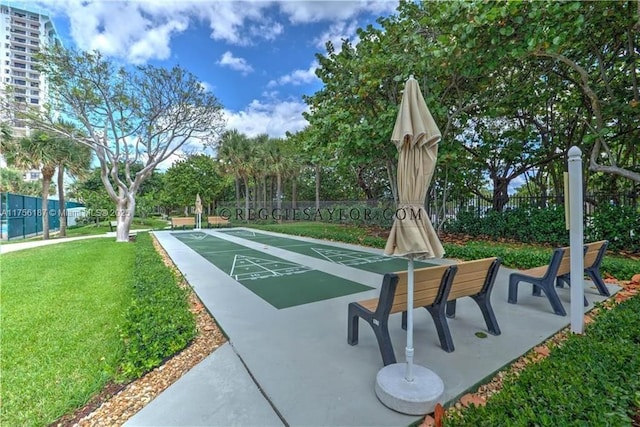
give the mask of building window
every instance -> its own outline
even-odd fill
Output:
[[[29,175],[31,180],[37,180],[41,177],[39,177],[39,173],[37,172],[30,172],[30,174]]]
[[[14,82],[15,84],[20,85],[26,85],[26,81],[24,80],[19,79],[15,79]]]
[[[31,104],[37,104],[39,103],[39,99],[37,98],[31,98],[30,100]]]

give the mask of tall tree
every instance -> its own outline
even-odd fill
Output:
[[[35,131],[29,136],[20,138],[16,140],[8,142],[2,142],[2,151],[8,164],[21,169],[39,169],[42,174],[42,203],[40,211],[42,220],[43,240],[48,240],[50,236],[48,199],[53,176],[56,170],[58,150],[57,146],[59,141],[57,137],[46,132],[40,131]]]
[[[51,84],[53,104],[67,117],[77,123],[87,136],[82,137],[57,125],[47,116],[32,117],[38,124],[90,147],[95,153],[100,165],[102,182],[109,196],[116,206],[117,229],[116,241],[126,242],[136,206],[136,194],[142,184],[159,164],[169,158],[186,144],[198,142],[209,142],[217,137],[223,126],[222,106],[214,95],[206,90],[194,75],[179,67],[168,69],[140,65],[131,71],[115,64],[98,53],[79,52],[55,47],[41,55],[39,63],[43,72],[47,73]],[[135,173],[131,167],[139,162],[144,166]]]
[[[165,173],[165,192],[168,199],[176,206],[186,207],[194,205],[197,193],[201,196],[203,205],[211,207],[225,192],[226,188],[230,185],[230,181],[221,175],[219,163],[213,158],[205,154],[195,154],[174,163]]]
[[[222,164],[223,169],[228,173],[234,174],[235,182],[235,191],[236,209],[240,210],[240,180],[244,180],[245,168],[243,162],[243,151],[248,143],[246,135],[242,134],[237,129],[232,129],[224,132],[219,141],[217,148],[217,158]],[[248,194],[246,194],[245,206],[248,211]]]

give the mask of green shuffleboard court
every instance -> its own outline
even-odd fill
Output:
[[[225,230],[220,232],[245,239],[297,253],[371,272],[383,274],[389,272],[406,271],[408,262],[406,258],[392,257],[368,252],[342,248],[278,236],[274,236],[256,231],[250,230]],[[436,265],[420,261],[414,261],[415,268],[429,267]]]
[[[259,251],[200,232],[191,233],[173,233],[171,234],[217,267],[229,274],[232,278],[276,308],[280,309],[338,297],[368,290],[373,288],[346,279],[315,270],[309,267],[282,259]]]

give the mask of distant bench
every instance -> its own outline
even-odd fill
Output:
[[[207,219],[208,227],[213,227],[228,226],[230,223],[228,219],[220,216],[208,216]]]
[[[533,284],[533,295],[541,295],[541,291],[545,293],[556,315],[566,316],[566,312],[554,287],[562,287],[564,283],[570,283],[570,247],[554,248],[549,264],[519,272],[512,273],[509,280],[508,303],[517,304],[517,286],[521,281]],[[609,292],[601,277],[600,266],[609,241],[604,240],[584,245],[584,271],[593,281],[601,295],[610,296]],[[588,302],[585,297],[583,305],[587,306]]]
[[[195,226],[195,218],[193,217],[174,217],[172,218],[171,219],[171,225],[172,229],[174,229],[178,227],[182,227],[182,229],[185,229],[185,227],[190,227],[194,228]]]
[[[109,221],[109,223],[110,231],[112,232],[116,230],[117,230],[117,221]]]
[[[456,299],[467,296],[471,296],[480,308],[490,333],[497,336],[501,333],[490,302],[490,296],[500,264],[500,258],[488,258],[449,265],[423,268],[414,270],[414,308],[423,307],[427,309],[434,321],[442,348],[449,353],[455,350],[446,317],[455,317]],[[396,362],[395,356],[388,329],[388,319],[390,314],[402,312],[402,326],[406,327],[407,295],[408,276],[406,271],[394,273],[388,273],[384,275],[379,297],[350,303],[348,307],[348,343],[355,346],[358,342],[359,317],[367,321],[374,331],[382,357],[385,366]]]

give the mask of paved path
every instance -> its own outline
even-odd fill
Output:
[[[127,422],[125,426],[281,426],[407,426],[418,418],[397,413],[382,405],[375,395],[374,386],[377,373],[383,366],[372,328],[361,322],[359,345],[349,346],[346,339],[348,302],[378,296],[382,275],[307,256],[211,230],[202,230],[215,236],[319,270],[340,276],[376,288],[360,293],[278,310],[242,286],[179,240],[170,232],[154,232],[158,239],[230,340],[186,375],[171,386]],[[445,401],[453,400],[567,325],[570,318],[554,315],[546,298],[533,296],[522,287],[517,306],[506,302],[509,275],[513,270],[501,267],[492,296],[492,302],[503,335],[481,338],[475,335],[486,328],[480,311],[470,298],[459,300],[456,317],[448,321],[456,348],[452,354],[441,350],[433,322],[425,310],[417,310],[415,317],[415,362],[436,372],[445,382]],[[403,360],[406,333],[401,329],[399,316],[390,321],[390,333],[398,359]],[[603,300],[587,281],[585,294],[590,302]],[[334,244],[338,248],[354,249],[376,253],[381,251],[352,245]],[[569,289],[558,290],[562,303],[569,308]],[[303,241],[333,244],[325,241],[299,238]],[[612,293],[619,289],[608,285]]]
[[[27,249],[72,241],[96,238],[101,238],[108,237],[115,238],[117,232],[107,232],[103,234],[81,236],[75,237],[55,238],[47,240],[39,240],[16,243],[4,243],[0,245],[0,254],[2,254]],[[131,234],[144,231],[151,231],[148,229],[143,230],[131,230]]]

